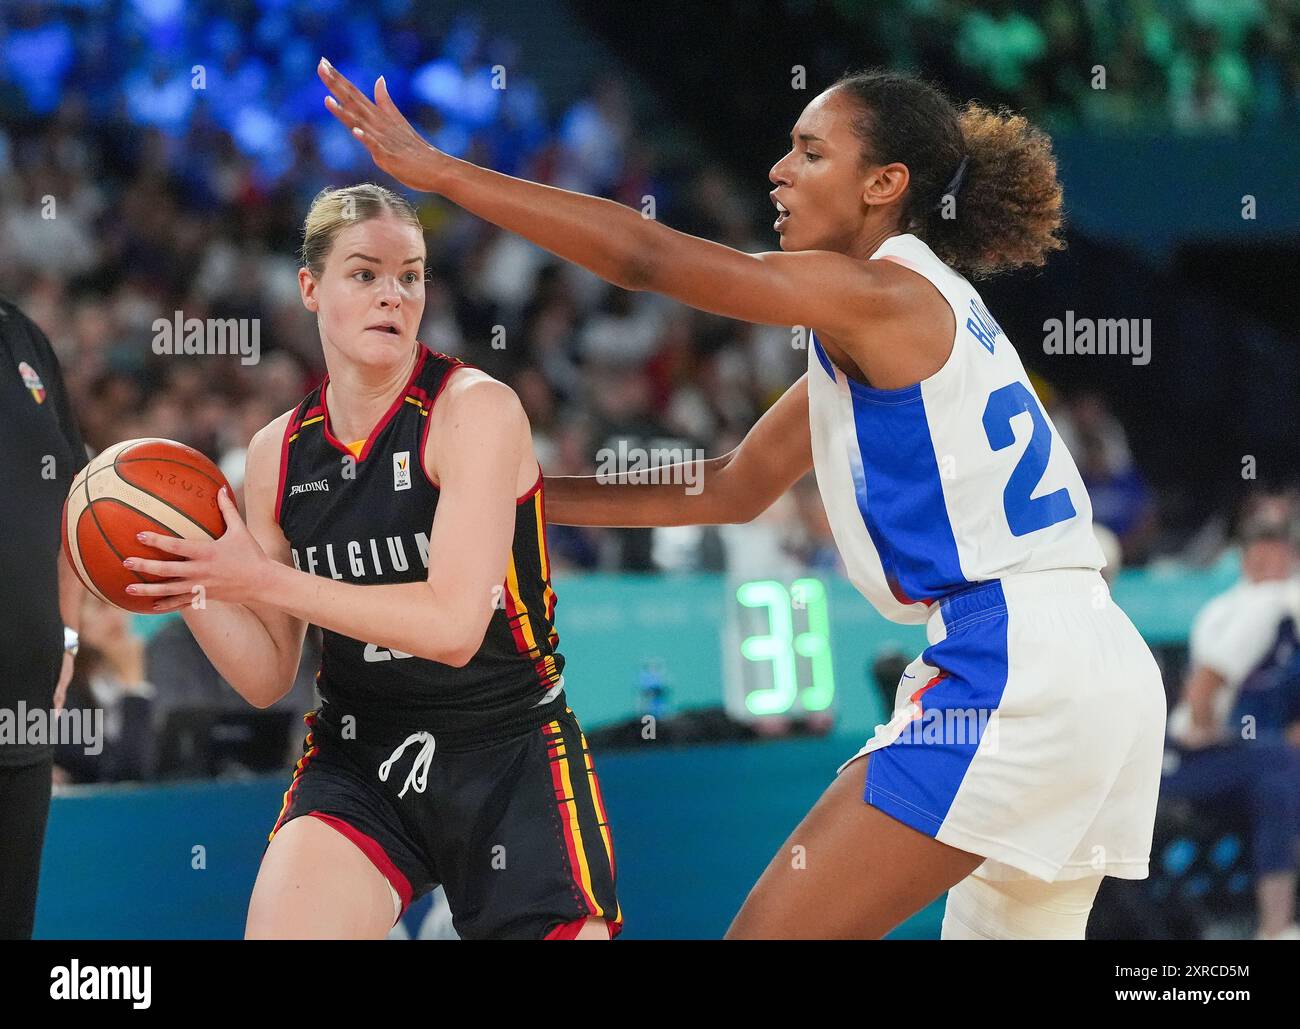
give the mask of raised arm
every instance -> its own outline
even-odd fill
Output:
[[[701,310],[754,323],[809,327],[847,340],[862,335],[864,318],[873,320],[873,340],[890,340],[881,330],[889,320],[906,320],[914,310],[917,292],[930,289],[911,272],[889,263],[861,261],[831,251],[775,252],[752,255],[669,228],[621,204],[504,175],[446,155],[423,141],[393,104],[381,77],[373,102],[323,59],[317,71],[333,95],[325,99],[328,107],[366,147],[378,166],[412,188],[439,194],[485,220],[512,232],[624,289],[655,291]]]
[[[593,476],[546,478],[547,521],[563,524],[631,527],[743,523],[751,520],[766,509],[812,467],[806,374],[794,383],[758,421],[735,450],[719,458],[694,463],[694,467],[660,469],[657,483],[632,483]]]

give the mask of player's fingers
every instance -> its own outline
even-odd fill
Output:
[[[128,595],[140,597],[155,597],[190,596],[192,584],[178,580],[172,580],[167,582],[155,583],[133,583],[126,586],[125,590]]]
[[[379,111],[402,123],[407,121],[395,104],[387,88],[384,76],[380,76],[375,85],[375,105]]]
[[[327,109],[341,122],[350,129],[356,125],[356,118],[342,107],[333,95],[326,95],[324,99],[324,103]]]
[[[137,540],[146,545],[165,552],[189,558],[198,556],[202,543],[174,536],[163,535],[152,532],[142,532],[137,534]]]
[[[189,606],[193,603],[192,596],[188,594],[187,595],[174,597],[161,600],[155,602],[152,609],[154,613],[164,613],[181,609]]]
[[[362,118],[374,110],[374,104],[353,84],[326,60],[323,56],[317,72],[338,103],[346,112]]]
[[[153,575],[161,576],[172,579],[188,576],[193,571],[193,566],[187,562],[162,561],[131,557],[123,560],[123,566],[133,571]]]
[[[368,138],[370,134],[368,131],[363,133],[363,123],[354,112],[344,108],[331,96],[326,96],[324,101],[327,108],[342,124],[360,138]]]
[[[228,528],[235,525],[242,526],[243,522],[236,504],[227,487],[223,486],[218,492],[218,505],[225,519]]]
[[[376,139],[373,128],[368,122],[364,128],[358,119],[339,106],[333,97],[327,96],[324,102],[330,111],[366,148],[374,160],[378,159],[379,153],[383,148]]]

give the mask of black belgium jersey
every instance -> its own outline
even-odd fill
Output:
[[[424,729],[443,741],[493,738],[549,721],[565,709],[561,674],[564,666],[553,621],[556,598],[551,586],[544,530],[542,478],[517,503],[515,530],[509,562],[481,648],[465,666],[458,668],[324,630],[323,655],[317,681],[328,719],[354,715],[360,733],[362,724],[395,733]],[[332,433],[324,397],[329,376],[294,410],[284,435],[276,513],[298,570],[357,584],[388,584],[424,581],[428,578],[429,534],[440,495],[421,462],[431,409],[452,371],[463,363],[421,345],[410,380],[356,456]]]

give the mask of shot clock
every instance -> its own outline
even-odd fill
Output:
[[[800,578],[789,584],[773,579],[753,580],[729,586],[723,658],[727,710],[735,719],[753,722],[768,717],[800,717],[829,711],[834,703],[835,689],[829,634],[828,594],[823,582],[815,578]]]

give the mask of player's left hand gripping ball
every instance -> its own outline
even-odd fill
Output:
[[[176,556],[179,560],[167,561],[127,558],[123,564],[131,570],[164,577],[164,582],[131,584],[126,591],[134,596],[155,598],[154,612],[166,612],[214,600],[240,604],[258,599],[264,590],[265,579],[271,563],[242,520],[227,487],[223,487],[218,494],[218,503],[226,524],[226,531],[220,538],[212,540],[190,540],[145,532],[139,535],[140,542]]]

